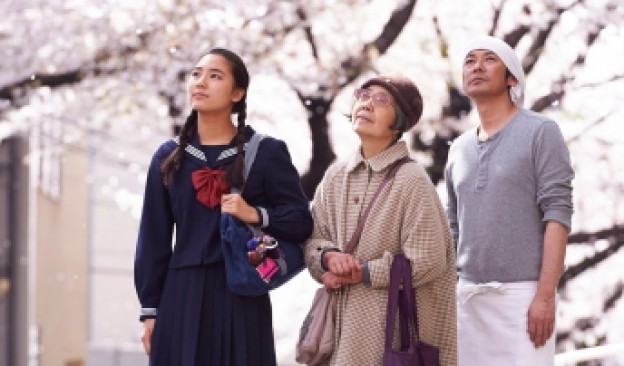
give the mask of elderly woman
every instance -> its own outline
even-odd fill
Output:
[[[334,164],[327,171],[314,196],[312,207],[315,230],[305,246],[306,263],[312,276],[326,287],[338,290],[335,345],[329,365],[380,365],[383,353],[389,278],[390,269],[394,254],[401,252],[411,261],[421,340],[439,348],[441,365],[456,365],[455,253],[446,216],[435,189],[423,168],[413,160],[404,164],[393,179],[380,193],[366,221],[361,238],[353,254],[344,253],[345,246],[355,229],[358,219],[367,206],[391,165],[409,154],[406,143],[400,140],[402,134],[417,123],[422,113],[422,98],[416,86],[405,77],[383,77],[369,79],[356,92],[351,117],[353,129],[360,139],[361,145],[347,161]]]

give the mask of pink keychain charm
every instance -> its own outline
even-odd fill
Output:
[[[256,268],[261,277],[265,282],[269,282],[274,275],[278,273],[280,269],[275,260],[269,257],[268,256],[265,260],[260,263]]]

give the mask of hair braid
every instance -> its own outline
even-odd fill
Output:
[[[164,184],[168,187],[172,184],[180,168],[184,155],[184,151],[189,142],[191,137],[197,126],[197,111],[193,110],[187,118],[183,126],[179,135],[179,144],[163,161],[160,168],[163,175]]]
[[[240,101],[235,104],[234,112],[237,112],[237,154],[235,160],[226,170],[226,178],[231,187],[235,187],[241,190],[244,184],[244,176],[243,172],[244,166],[244,145],[246,141],[245,133],[246,107],[246,94]]]

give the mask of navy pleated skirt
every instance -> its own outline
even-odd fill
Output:
[[[276,362],[272,324],[272,312],[269,296],[247,297],[232,294],[227,287],[223,262],[208,265],[169,270],[163,291],[153,334],[150,361],[150,366],[275,366]]]

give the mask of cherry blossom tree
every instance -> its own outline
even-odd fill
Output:
[[[98,199],[129,208],[135,217],[140,208],[141,180],[150,157],[156,146],[170,136],[188,112],[184,88],[187,71],[206,50],[219,45],[241,53],[253,76],[249,97],[250,123],[287,141],[306,191],[311,196],[330,163],[348,153],[357,142],[344,115],[349,112],[352,91],[364,79],[378,73],[401,73],[413,79],[426,97],[423,119],[407,137],[415,157],[426,167],[434,183],[441,183],[450,141],[475,123],[473,107],[461,90],[460,68],[463,44],[475,34],[489,34],[501,37],[520,54],[527,77],[527,108],[552,116],[561,126],[572,154],[575,171],[575,213],[566,270],[561,282],[562,303],[558,339],[561,349],[580,348],[624,337],[607,325],[624,317],[623,276],[615,270],[624,259],[621,248],[624,243],[624,176],[617,160],[624,154],[622,127],[624,91],[624,7],[619,0],[497,0],[466,3],[434,0],[254,1],[162,0],[106,1],[21,0],[0,3],[0,59],[0,140],[12,134],[23,133],[36,126],[60,125],[62,132],[56,143],[62,148],[85,149],[100,167],[100,176],[91,177],[92,184],[108,185],[110,190]],[[107,183],[111,174],[123,177],[121,186]],[[600,275],[600,287],[591,284]]]

